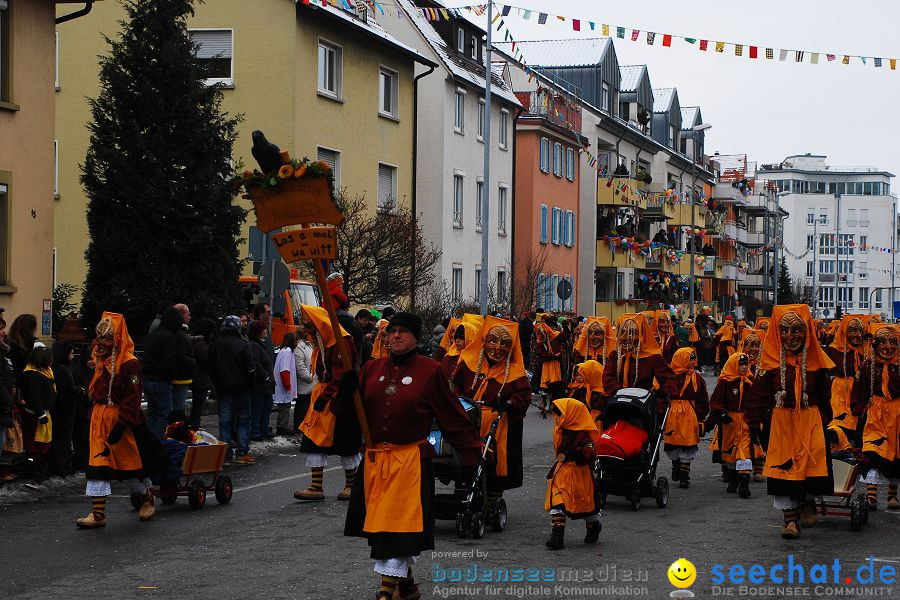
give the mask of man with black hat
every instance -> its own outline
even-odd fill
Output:
[[[460,453],[460,459],[467,468],[463,479],[470,479],[480,456],[481,445],[478,433],[451,392],[438,362],[417,353],[417,346],[423,323],[417,315],[399,311],[390,320],[387,331],[390,348],[390,356],[371,360],[364,365],[358,379],[353,371],[341,376],[336,406],[337,419],[348,421],[356,419],[352,391],[359,389],[371,433],[373,448],[367,448],[351,495],[344,533],[348,536],[367,538],[376,570],[383,577],[376,599],[392,598],[396,590],[401,600],[419,598],[420,594],[412,576],[412,566],[421,552],[434,548],[433,476],[431,462],[435,450],[426,440],[435,419],[449,443]]]

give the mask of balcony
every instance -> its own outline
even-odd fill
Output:
[[[643,208],[643,200],[639,196],[637,191],[644,184],[633,179],[616,177],[611,180],[607,178],[602,178],[598,180],[597,203],[601,205],[628,206],[635,206],[639,208]]]
[[[746,269],[738,265],[737,269],[737,281],[741,283],[745,282],[747,278],[748,274]]]
[[[765,234],[761,232],[747,232],[745,241],[743,242],[746,246],[757,247],[763,246],[765,243]]]
[[[693,206],[693,221],[691,212],[692,213],[690,205],[681,203],[675,205],[672,219],[669,225],[688,225],[703,226],[705,223],[706,206],[698,205]]]
[[[722,270],[722,274],[724,279],[733,280],[737,280],[737,266],[733,264],[725,264]]]
[[[647,309],[647,304],[641,300],[631,299],[622,304],[615,301],[601,301],[595,302],[595,315],[609,318],[613,323],[623,314],[640,312]]]
[[[742,244],[746,244],[748,235],[747,228],[741,224],[737,224],[736,238],[737,242]]]
[[[767,212],[774,213],[776,209],[776,201],[765,196],[761,196],[757,194],[752,194],[744,198],[744,204],[742,208],[744,211],[758,215]]]
[[[745,202],[745,198],[741,190],[734,187],[729,183],[723,183],[714,185],[713,195],[713,199],[723,202],[743,205]]]
[[[746,273],[745,278],[740,286],[744,289],[763,289],[767,287],[764,274]]]
[[[723,232],[725,237],[729,239],[737,239],[737,224],[733,221],[725,221],[724,226]]]
[[[596,266],[601,268],[606,267],[639,268],[645,268],[646,261],[644,257],[635,254],[633,250],[621,250],[617,249],[614,254],[610,247],[610,243],[603,240],[597,240]]]
[[[702,275],[713,278],[722,279],[723,275],[724,259],[714,257],[710,256],[711,257],[704,257],[702,272]]]

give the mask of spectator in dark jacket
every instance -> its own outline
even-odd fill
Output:
[[[74,344],[70,342],[58,341],[52,347],[53,359],[52,371],[56,389],[56,400],[51,411],[52,425],[52,437],[48,459],[48,471],[53,475],[65,476],[74,473],[73,462],[73,431],[76,412],[83,400],[83,391],[77,384],[70,370],[74,356]]]
[[[14,423],[12,411],[14,405],[13,392],[14,384],[13,367],[8,355],[10,349],[6,337],[6,323],[0,315],[0,453],[6,443],[7,427],[12,427]],[[16,477],[4,467],[0,467],[0,481],[11,481]]]
[[[82,343],[76,349],[76,359],[70,368],[70,372],[80,393],[81,402],[76,408],[73,431],[73,467],[80,471],[85,470],[88,465],[89,456],[91,407],[92,403],[87,394],[94,371],[92,367],[92,349],[90,344]]]
[[[176,359],[176,373],[172,382],[173,392],[173,410],[184,411],[188,391],[191,387],[196,371],[196,363],[193,353],[192,340],[188,333],[188,325],[190,321],[190,310],[186,304],[181,303],[173,306],[182,314],[182,326],[178,333],[178,341]],[[168,423],[168,414],[166,420]]]
[[[196,370],[191,387],[192,402],[189,420],[189,424],[196,430],[200,427],[205,408],[206,400],[212,385],[209,370],[209,347],[215,328],[215,324],[211,319],[202,318],[195,321],[193,327],[194,336],[192,338],[193,353],[196,364]]]
[[[55,394],[54,377],[51,369],[52,355],[51,350],[41,343],[37,343],[31,353],[20,380],[22,398],[24,405],[20,415],[24,450],[32,460],[33,473],[37,477],[44,476],[46,469],[46,456],[50,448],[50,441],[37,438],[38,426],[51,426],[50,413],[55,403]]]
[[[255,373],[254,384],[251,394],[251,421],[250,432],[251,440],[258,441],[267,438],[271,439],[275,437],[270,428],[270,418],[273,402],[273,395],[275,391],[274,370],[274,360],[269,354],[265,343],[268,333],[266,326],[262,321],[252,321],[248,329],[248,335],[255,365]]]
[[[35,316],[30,314],[23,314],[16,317],[9,329],[8,338],[9,349],[8,356],[12,362],[13,368],[13,373],[16,380],[18,382],[26,365],[36,339],[37,321]]]
[[[243,465],[255,465],[255,459],[249,454],[250,432],[250,395],[254,385],[255,365],[249,343],[241,335],[241,322],[239,317],[233,315],[225,317],[220,330],[220,334],[211,344],[209,350],[209,371],[212,384],[217,394],[219,413],[219,439],[230,446],[226,458],[231,459],[233,450],[237,455],[236,463]],[[232,434],[232,421],[236,421],[236,440]]]
[[[171,307],[163,312],[160,324],[146,339],[142,362],[144,378],[144,394],[147,404],[147,425],[161,440],[166,427],[169,413],[173,410],[173,382],[177,376],[180,338],[183,317],[178,309]]]

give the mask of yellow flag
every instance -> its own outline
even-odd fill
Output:
[[[609,25],[607,24],[602,24],[602,35],[605,36],[609,36]]]
[[[893,58],[890,58],[892,59],[889,59],[890,67],[891,70],[896,70],[897,59]]]
[[[716,42],[715,51],[721,53],[724,51],[725,42]]]
[[[842,60],[842,64],[848,65],[850,61],[850,57],[848,55],[844,55]]]

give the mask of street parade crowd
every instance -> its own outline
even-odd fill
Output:
[[[531,406],[554,424],[545,504],[550,520],[549,549],[562,549],[567,522],[584,520],[586,545],[599,541],[606,482],[596,474],[598,461],[635,461],[655,434],[645,423],[661,420],[662,450],[671,462],[671,480],[688,489],[701,440],[710,432],[714,461],[721,463],[723,482],[737,499],[751,496],[751,482],[762,482],[783,516],[782,538],[795,539],[817,522],[817,500],[835,492],[831,458],[852,461],[867,487],[868,509],[878,508],[877,484],[888,480],[887,509],[900,510],[896,486],[900,480],[900,330],[870,315],[850,314],[826,324],[812,318],[808,305],[779,305],[753,323],[729,316],[717,325],[707,314],[681,320],[672,309],[623,314],[617,319],[550,314],[540,309],[516,319],[496,315],[454,314],[428,335],[419,316],[409,312],[360,310],[353,316],[339,276],[329,278],[328,293],[338,307],[339,327],[334,328],[324,307],[301,305],[298,326],[275,345],[268,335],[271,308],[261,303],[251,313],[191,321],[187,305],[163,303],[138,360],[124,317],[104,312],[89,346],[57,341],[50,349],[36,339],[37,321],[33,315],[18,315],[9,326],[0,317],[0,446],[4,447],[3,482],[85,472],[90,511],[75,522],[80,529],[100,528],[107,524],[106,500],[116,479],[130,483],[140,521],[153,518],[161,474],[176,469],[185,447],[217,441],[200,428],[208,396],[214,394],[218,409],[218,441],[228,444],[227,462],[252,467],[251,442],[281,435],[297,436],[311,474],[310,486],[293,494],[301,502],[323,502],[323,474],[332,460],[344,470],[344,486],[337,499],[348,502],[344,535],[366,538],[381,581],[375,598],[420,598],[412,571],[418,555],[434,547],[437,480],[465,507],[483,480],[484,512],[493,527],[505,526],[505,494],[523,485],[523,420]],[[611,409],[618,399],[650,392],[650,421]],[[711,393],[701,374],[712,371],[719,378]]]

